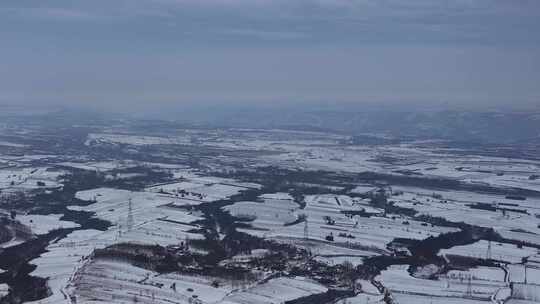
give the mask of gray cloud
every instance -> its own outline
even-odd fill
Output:
[[[540,2],[532,0],[507,1],[501,0],[230,0],[156,0],[106,1],[57,0],[53,1],[5,0],[0,3],[0,63],[6,72],[0,74],[0,101],[33,102],[43,101],[65,103],[78,102],[110,104],[205,102],[327,101],[332,100],[344,102],[385,101],[457,102],[534,104],[538,102],[540,91],[535,84],[539,81],[540,59]]]
[[[111,26],[135,30],[162,31],[167,35],[173,27],[175,31],[200,34],[196,40],[204,42],[226,40],[233,34],[248,41],[271,37],[275,40],[297,38],[302,41],[311,39],[316,42],[369,43],[398,43],[402,42],[425,43],[516,43],[539,44],[540,38],[533,33],[540,27],[540,1],[464,0],[449,1],[445,0],[357,0],[218,0],[210,1],[188,0],[79,1],[54,1],[36,6],[32,2],[7,0],[0,4],[0,10],[4,16],[12,15],[8,22],[16,22],[25,18],[45,27],[40,31],[47,32],[47,19],[54,19],[66,22],[65,26],[82,26],[78,22],[94,22],[96,27]]]

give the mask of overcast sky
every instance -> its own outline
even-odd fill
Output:
[[[0,103],[43,104],[74,104],[137,108],[150,105],[221,104],[264,104],[365,103],[439,105],[533,106],[540,104],[540,0],[243,0],[93,0],[89,1],[71,0],[1,0],[0,8]]]

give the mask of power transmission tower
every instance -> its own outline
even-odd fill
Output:
[[[471,275],[468,275],[467,289],[466,293],[468,297],[472,297],[472,288]]]
[[[304,226],[304,239],[307,241],[309,238],[308,221],[307,217],[306,216],[304,223],[305,223]]]
[[[128,232],[132,230],[133,226],[134,218],[133,220],[133,215],[132,200],[133,199],[129,198],[128,205],[128,209],[127,226]]]
[[[488,244],[486,255],[486,259],[488,260],[491,260],[492,258],[492,252],[491,239],[490,241],[489,239]]]
[[[117,234],[116,238],[117,240],[121,238],[122,236],[122,219],[123,218],[119,217],[117,226],[118,226]]]

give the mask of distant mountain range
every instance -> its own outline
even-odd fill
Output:
[[[206,111],[195,111],[178,115],[177,121],[224,127],[277,128],[309,130],[316,131],[331,131],[356,135],[375,134],[393,138],[408,138],[443,139],[459,141],[474,141],[488,143],[501,143],[540,142],[540,112],[463,111],[435,110],[423,110],[419,111],[409,110],[377,109],[331,110],[291,109],[241,109],[217,110],[210,109]]]
[[[6,122],[12,119],[27,119],[30,114],[36,119],[43,119],[49,123],[68,124],[100,123],[112,119],[131,120],[153,122],[154,128],[164,124],[167,128],[184,127],[249,128],[272,128],[317,131],[328,131],[358,136],[369,136],[391,140],[424,139],[438,139],[485,144],[529,144],[540,145],[540,110],[534,111],[430,110],[418,110],[390,107],[371,107],[331,108],[293,107],[281,108],[276,106],[250,107],[221,106],[217,107],[192,107],[178,109],[174,111],[157,109],[143,113],[111,113],[95,111],[67,109],[57,109],[46,111],[23,111],[19,117],[14,109],[1,115]]]

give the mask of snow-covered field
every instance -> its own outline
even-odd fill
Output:
[[[86,303],[92,301],[122,303],[131,303],[135,301],[139,303],[203,303],[252,304],[281,303],[314,294],[327,292],[327,288],[306,278],[298,277],[291,278],[281,277],[271,279],[261,284],[253,284],[218,280],[218,286],[211,286],[214,280],[200,276],[192,276],[176,274],[160,274],[122,262],[103,259],[97,259],[85,264],[76,274],[69,289],[69,293],[75,296],[78,302]]]
[[[52,293],[49,297],[35,302],[41,304],[71,303],[65,297],[68,284],[74,275],[88,260],[94,249],[101,248],[113,243],[116,240],[108,233],[96,230],[79,230],[71,233],[65,238],[48,246],[47,251],[38,258],[31,261],[30,263],[38,267],[30,274],[48,279],[47,284]]]
[[[37,215],[31,214],[26,215],[18,215],[15,219],[24,225],[31,228],[32,233],[39,235],[48,233],[53,230],[64,228],[75,228],[81,226],[77,224],[69,221],[64,221],[60,219],[63,215],[61,214]]]
[[[115,169],[124,169],[132,167],[136,165],[135,163],[127,161],[109,161],[87,162],[74,162],[71,161],[67,162],[62,162],[56,163],[57,166],[64,167],[74,168],[79,169],[93,171],[107,171]]]
[[[299,298],[305,297],[313,294],[317,294],[326,292],[327,288],[311,280],[302,277],[288,278],[281,277],[279,278],[272,279],[266,282],[231,294],[225,297],[221,303],[232,304],[244,304],[251,303],[255,304],[272,303],[284,303]]]
[[[103,143],[112,144],[117,144],[140,145],[160,145],[183,144],[189,144],[191,140],[190,137],[184,136],[167,137],[149,136],[132,135],[124,134],[120,134],[92,133],[88,135],[87,141],[84,143],[89,146],[94,145],[105,144]]]
[[[76,297],[78,303],[96,302],[107,303],[131,303],[135,301],[139,303],[190,303],[189,298],[198,299],[206,303],[216,303],[233,290],[230,285],[217,288],[211,286],[212,280],[202,277],[171,274],[162,275],[142,268],[136,267],[124,262],[100,259],[91,261],[78,271],[70,287],[70,293]],[[173,284],[177,285],[173,288]]]
[[[169,196],[183,199],[193,201],[193,204],[207,202],[211,202],[228,198],[241,192],[250,189],[259,189],[260,185],[253,183],[238,182],[232,179],[204,176],[198,174],[191,170],[173,170],[173,175],[181,180],[180,181],[170,183],[151,186],[145,189],[146,191],[158,193]]]
[[[244,228],[238,230],[257,236],[306,247],[310,249],[315,255],[317,260],[333,265],[348,261],[356,265],[361,264],[364,257],[387,252],[387,245],[396,237],[415,239],[424,239],[428,237],[450,232],[458,231],[454,228],[424,225],[420,222],[409,219],[374,216],[368,217],[348,215],[343,212],[352,211],[366,211],[365,201],[342,195],[307,195],[304,200],[306,205],[303,209],[286,194],[282,193],[266,194],[260,197],[261,201],[257,202],[240,202],[224,207],[224,210],[241,219],[247,220],[254,229]],[[331,234],[333,241],[326,240]]]
[[[536,197],[523,200],[513,200],[500,195],[458,191],[431,190],[411,187],[393,187],[394,193],[404,193],[392,196],[391,200],[395,202],[397,206],[415,209],[421,214],[429,215],[435,217],[441,217],[453,222],[464,222],[468,224],[494,229],[502,236],[535,244],[540,244],[540,230],[537,216],[540,212],[540,199]],[[494,208],[498,208],[497,211],[488,210],[470,207],[477,203],[481,203]],[[503,213],[502,209],[506,209]]]
[[[390,259],[403,257],[409,251],[394,247],[394,239],[424,240],[460,230],[420,221],[409,214],[398,210],[386,211],[366,197],[380,189],[393,189],[393,194],[387,199],[399,207],[413,209],[420,214],[492,229],[504,238],[528,243],[522,246],[481,240],[471,244],[440,250],[438,259],[417,269],[404,265],[392,265],[375,277],[357,281],[359,294],[334,303],[383,303],[384,294],[376,287],[386,288],[394,301],[401,304],[458,303],[472,304],[495,303],[528,304],[540,302],[540,252],[540,197],[530,193],[540,190],[540,161],[469,155],[464,155],[457,150],[426,148],[415,143],[376,146],[344,144],[350,141],[351,137],[320,132],[292,132],[281,130],[178,130],[169,134],[143,135],[110,129],[87,135],[85,149],[98,152],[100,148],[119,149],[119,159],[98,157],[88,154],[65,157],[38,151],[34,154],[0,155],[0,189],[7,199],[13,192],[57,194],[51,188],[62,189],[63,182],[59,177],[70,172],[97,171],[108,183],[81,188],[74,197],[87,202],[85,206],[69,206],[68,210],[91,212],[94,218],[110,222],[111,226],[103,231],[85,228],[83,224],[62,220],[61,211],[42,216],[19,211],[15,219],[32,231],[31,237],[41,236],[58,228],[76,229],[65,237],[52,240],[39,257],[29,262],[37,267],[29,275],[47,278],[52,295],[35,303],[72,303],[71,295],[80,303],[197,303],[254,304],[281,303],[329,291],[319,274],[309,277],[295,277],[284,271],[249,269],[263,278],[257,281],[232,282],[216,277],[176,273],[158,273],[132,265],[120,259],[110,260],[92,255],[94,250],[120,243],[168,246],[191,240],[210,238],[215,229],[217,243],[227,239],[221,223],[209,216],[215,210],[228,212],[243,224],[235,230],[269,240],[309,250],[312,261],[322,262],[325,269],[348,262],[361,271],[366,271],[370,257],[385,255]],[[472,186],[497,187],[500,191],[446,190],[416,183],[416,187],[390,184],[384,181],[355,179],[363,171],[402,177],[443,178]],[[142,180],[145,175],[127,169],[153,168],[173,176],[132,187],[138,191],[114,188],[115,181]],[[250,249],[250,253],[235,253],[221,258],[219,266],[246,265],[255,260],[268,258],[269,249]],[[292,169],[291,176],[302,170],[324,175],[322,170],[336,173],[330,179],[343,177],[343,185],[323,180],[289,181],[280,169]],[[444,268],[437,264],[453,255],[495,261],[491,266],[459,266]],[[264,179],[275,174],[253,174],[260,167],[275,167],[278,180],[269,183]],[[264,189],[269,191],[254,199],[238,198],[243,192]],[[527,197],[508,197],[501,193],[512,192],[510,188],[521,188]],[[219,174],[233,172],[258,179],[214,177]],[[1,141],[0,146],[26,150],[32,146]],[[201,150],[200,160],[187,154],[195,148]],[[9,292],[7,284],[0,284],[0,298]],[[16,245],[25,240],[12,239],[3,245]],[[206,253],[207,248],[191,248],[192,252]],[[0,205],[1,212],[7,217],[10,210]],[[170,156],[187,162],[165,161]],[[298,197],[297,189],[311,189]],[[296,266],[304,266],[299,258]]]
[[[57,178],[66,172],[59,170],[53,170],[48,167],[25,167],[23,168],[10,168],[0,169],[0,190],[6,192],[25,191],[42,188],[44,189],[49,188],[55,188],[61,186],[61,184]]]
[[[152,192],[137,192],[125,190],[106,188],[99,188],[76,193],[76,197],[82,200],[94,202],[87,206],[71,206],[69,209],[94,212],[96,217],[110,222],[115,226],[109,229],[110,233],[116,234],[118,238],[125,242],[129,242],[166,245],[179,243],[187,238],[191,239],[202,238],[200,234],[189,232],[200,227],[191,223],[202,218],[187,211],[172,207],[167,205],[176,202],[176,198]]]
[[[504,243],[494,242],[490,242],[483,240],[477,242],[469,245],[461,246],[456,246],[449,249],[444,249],[439,253],[442,255],[454,255],[485,259],[488,252],[488,248],[491,247],[491,259],[509,263],[520,263],[524,257],[532,256],[538,253],[538,249],[527,247],[522,247],[520,248],[515,245]]]
[[[469,275],[461,273],[454,273],[436,280],[429,280],[416,278],[411,276],[408,271],[408,265],[394,265],[381,273],[376,279],[391,291],[392,297],[400,303],[485,303],[502,288],[507,285],[502,281],[497,281],[492,278],[485,278],[484,273],[485,269],[476,270]]]
[[[173,195],[174,196],[202,202],[211,202],[227,198],[238,193],[247,188],[233,185],[217,183],[206,183],[202,182],[200,183],[192,181],[186,182],[180,182],[156,186],[148,188],[147,191],[156,192]]]
[[[224,209],[236,217],[254,219],[250,223],[256,228],[263,229],[268,231],[273,230],[278,230],[282,228],[286,225],[295,222],[298,218],[299,205],[286,193],[277,193],[275,194],[268,194],[261,197],[263,201],[261,202],[237,202],[232,205],[224,207]]]
[[[0,298],[3,297],[8,294],[9,288],[10,287],[6,284],[0,284]]]
[[[89,256],[95,248],[103,248],[114,243],[125,242],[143,244],[176,245],[188,239],[199,239],[203,238],[201,234],[192,232],[200,227],[191,223],[202,218],[187,211],[167,206],[174,199],[157,193],[145,192],[134,192],[125,190],[106,188],[99,188],[76,193],[76,197],[82,200],[93,201],[89,206],[71,206],[71,210],[77,210],[95,212],[95,217],[112,222],[113,226],[106,231],[88,230],[78,230],[57,242],[47,246],[47,252],[30,262],[38,266],[33,273],[37,276],[49,278],[49,286],[53,294],[48,298],[46,303],[57,303],[63,298],[64,290],[71,277],[84,262],[84,258]]]

